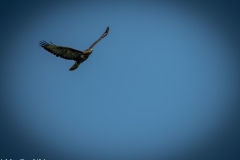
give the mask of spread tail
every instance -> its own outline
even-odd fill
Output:
[[[81,62],[76,61],[74,64],[69,70],[70,71],[74,70],[78,68]]]

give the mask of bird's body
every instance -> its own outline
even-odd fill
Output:
[[[107,27],[107,28],[103,35],[88,48],[88,49],[81,51],[67,47],[59,46],[55,45],[52,43],[47,43],[46,41],[42,41],[40,42],[40,46],[44,48],[46,50],[50,52],[58,57],[60,57],[68,60],[72,60],[76,61],[75,64],[68,70],[73,70],[77,69],[79,65],[83,62],[88,59],[88,58],[91,54],[93,50],[92,49],[97,43],[107,35],[109,31],[109,27]]]

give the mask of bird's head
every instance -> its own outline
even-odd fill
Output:
[[[89,51],[91,54],[93,51],[92,47]]]

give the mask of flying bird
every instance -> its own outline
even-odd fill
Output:
[[[102,36],[91,45],[88,49],[81,51],[71,48],[67,47],[59,46],[53,44],[52,42],[48,43],[45,41],[40,41],[40,46],[44,48],[44,49],[57,56],[68,60],[74,60],[75,62],[73,66],[69,69],[71,71],[77,69],[81,63],[88,59],[88,58],[91,54],[93,51],[93,49],[92,48],[100,41],[105,37],[106,37],[109,31],[109,27],[108,26],[105,32],[104,32]]]

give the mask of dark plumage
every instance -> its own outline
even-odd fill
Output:
[[[77,69],[79,65],[89,57],[93,50],[92,49],[95,45],[107,35],[109,31],[109,27],[107,27],[107,28],[103,35],[96,41],[87,49],[82,51],[76,50],[68,47],[58,46],[53,44],[52,42],[48,43],[45,41],[40,41],[40,46],[44,48],[44,49],[57,56],[68,60],[72,60],[76,61],[75,64],[68,70],[73,70]]]

